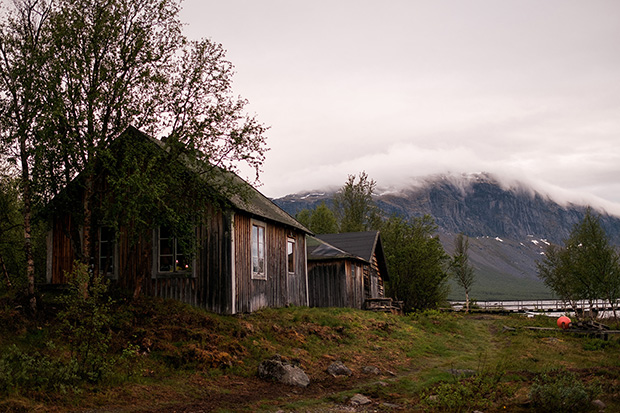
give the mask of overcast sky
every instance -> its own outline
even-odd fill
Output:
[[[459,174],[484,171],[519,179],[540,189],[578,199],[589,194],[614,203],[620,214],[620,0],[411,0],[401,1],[185,0],[181,17],[187,24],[185,33],[192,38],[208,37],[224,45],[229,60],[235,65],[234,92],[250,100],[249,111],[270,128],[267,135],[269,148],[259,190],[270,197],[343,184],[349,174],[365,171],[382,186],[398,186],[416,176],[447,172]]]

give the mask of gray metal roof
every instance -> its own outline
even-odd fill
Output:
[[[328,245],[356,257],[368,263],[372,263],[373,254],[375,254],[380,272],[385,280],[389,280],[387,265],[379,231],[369,231],[365,232],[356,232],[333,234],[319,234],[315,236]],[[308,259],[315,259],[308,253]]]
[[[368,262],[360,257],[338,248],[318,238],[309,235],[306,242],[307,250],[307,256],[309,260],[322,260],[345,259],[353,259]]]
[[[369,262],[371,261],[379,236],[379,231],[368,231],[366,232],[356,232],[333,234],[322,234],[316,235],[316,237],[340,249],[360,257]]]

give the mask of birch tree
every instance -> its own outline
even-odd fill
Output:
[[[465,292],[465,304],[466,312],[469,312],[469,304],[470,300],[469,295],[470,291],[475,279],[474,267],[469,262],[469,256],[468,252],[469,246],[469,239],[460,232],[455,239],[455,251],[450,263],[450,272],[456,282]]]
[[[32,217],[33,191],[32,168],[38,130],[45,107],[42,92],[46,86],[43,80],[43,74],[49,69],[45,66],[50,56],[49,39],[46,35],[45,28],[51,12],[50,2],[42,0],[15,0],[0,28],[0,143],[4,157],[3,161],[15,164],[19,170],[21,194],[23,205],[23,214],[24,252],[26,264],[27,292],[29,299],[30,310],[34,313],[37,307],[35,292],[35,273],[32,240]]]
[[[591,210],[587,209],[583,219],[575,225],[568,239],[564,241],[564,247],[551,246],[547,249],[545,257],[538,265],[539,275],[546,285],[554,291],[561,299],[569,302],[575,306],[576,300],[587,300],[591,309],[597,299],[605,299],[614,310],[614,317],[618,318],[615,310],[620,294],[620,258],[618,252],[611,244],[609,238],[602,227],[599,218],[593,214]]]
[[[80,219],[83,237],[72,236],[77,257],[86,263],[93,255],[93,230],[96,218],[93,213],[100,200],[95,201],[95,159],[106,159],[111,144],[130,124],[154,136],[165,137],[169,164],[181,158],[196,159],[195,171],[203,176],[223,170],[234,170],[243,162],[259,173],[267,149],[264,135],[267,128],[245,112],[247,101],[232,94],[233,65],[225,59],[224,47],[210,40],[189,41],[182,35],[178,0],[57,0],[52,4],[35,0],[17,0],[21,10],[37,10],[45,4],[45,13],[34,19],[22,18],[10,20],[7,31],[18,34],[36,27],[46,42],[40,53],[19,61],[19,70],[26,68],[34,80],[30,83],[4,81],[2,93],[3,103],[14,89],[16,96],[30,96],[35,90],[37,99],[13,99],[13,112],[40,116],[38,123],[22,122],[23,134],[17,126],[10,139],[25,135],[26,150],[21,153],[30,157],[21,166],[22,176],[36,176],[38,193],[45,201],[53,198],[79,173],[83,202],[74,215]],[[116,185],[141,189],[144,193],[166,193],[162,186],[135,168],[133,177],[116,177]],[[32,49],[16,42],[10,50],[18,57]],[[139,215],[149,210],[135,207],[132,211]],[[134,216],[136,220],[148,220],[148,216]]]

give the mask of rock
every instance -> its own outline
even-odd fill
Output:
[[[604,411],[606,408],[606,407],[605,403],[598,399],[591,401],[592,406],[596,408],[600,411]]]
[[[380,369],[375,366],[366,366],[363,368],[363,372],[367,374],[371,374],[378,375],[380,374]]]
[[[326,369],[328,373],[335,377],[338,376],[351,376],[353,372],[340,361],[337,361],[333,363]]]
[[[356,394],[350,399],[349,403],[356,406],[361,405],[365,405],[371,403],[371,400],[367,397],[361,394]]]
[[[459,377],[461,376],[468,377],[475,375],[477,373],[473,370],[467,369],[449,369],[448,372],[454,376]]]
[[[302,387],[306,387],[309,385],[310,381],[307,375],[300,367],[294,366],[287,362],[283,361],[279,354],[270,359],[261,362],[258,368],[258,377],[265,379],[274,380],[284,384]]]

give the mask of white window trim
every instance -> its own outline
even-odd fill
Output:
[[[267,241],[267,226],[265,222],[255,220],[251,220],[250,245],[250,260],[251,278],[254,280],[267,280],[268,274],[267,267],[268,269],[267,255],[268,250]],[[263,228],[263,232],[264,236],[263,241],[263,274],[254,272],[253,257],[252,249],[254,228],[255,226]]]
[[[296,240],[293,236],[288,236],[287,239],[286,243],[287,253],[287,272],[292,275],[296,274],[296,255],[297,249]],[[289,255],[288,248],[289,244],[293,244],[293,252],[292,250],[293,258],[293,268],[291,269],[289,265]]]

